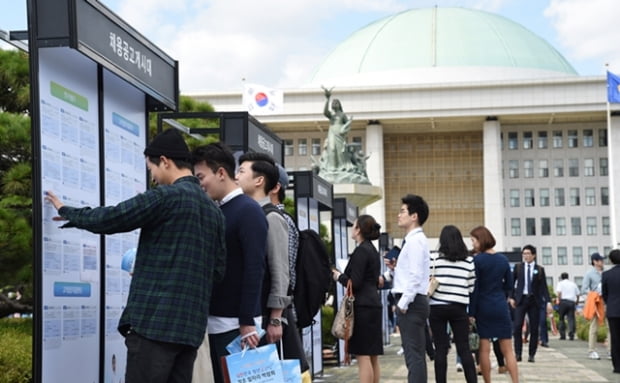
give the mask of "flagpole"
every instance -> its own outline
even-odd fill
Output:
[[[613,147],[612,142],[611,117],[610,102],[607,92],[606,99],[606,107],[607,129],[607,142],[609,174],[608,178],[609,182],[609,189],[610,218],[612,250],[618,246],[616,228],[616,209],[615,211],[616,203],[615,201],[614,172]],[[606,76],[608,76],[608,64],[605,64],[606,68]],[[606,77],[606,84],[609,88],[609,82]]]

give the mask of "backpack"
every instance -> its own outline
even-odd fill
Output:
[[[308,229],[299,231],[299,242],[296,266],[297,280],[294,292],[294,300],[297,316],[297,322],[299,329],[312,325],[315,314],[319,311],[325,300],[325,295],[328,291],[331,285],[331,276],[332,274],[327,250],[319,235],[313,230]]]
[[[313,319],[315,315],[320,309],[324,302],[325,296],[331,285],[331,276],[332,274],[327,250],[320,236],[313,230],[308,229],[299,231],[299,240],[295,265],[289,265],[289,267],[295,267],[296,279],[295,287],[292,291],[294,305],[297,318],[297,327],[302,328],[307,327],[313,324]],[[275,212],[281,215],[287,214],[276,207],[274,204],[269,203],[263,206],[263,210],[266,215],[271,212]]]

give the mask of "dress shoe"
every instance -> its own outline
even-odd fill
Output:
[[[542,344],[541,342],[541,347],[545,347],[545,348],[549,347],[548,343],[544,342]]]
[[[561,340],[566,340],[566,337],[562,337],[562,336],[558,339]]]
[[[533,363],[535,362],[535,357],[533,356],[529,356],[528,358],[528,362]]]
[[[522,360],[522,357],[519,355],[516,356],[516,361],[519,362],[523,361]]]

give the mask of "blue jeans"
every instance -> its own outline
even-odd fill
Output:
[[[427,296],[418,294],[413,301],[409,305],[406,313],[398,312],[398,322],[399,324],[406,365],[408,369],[408,383],[427,383],[427,369],[425,355],[426,346],[425,325],[428,318],[430,310]]]

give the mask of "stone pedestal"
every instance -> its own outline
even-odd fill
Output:
[[[333,193],[334,197],[346,198],[351,203],[355,205],[360,209],[362,209],[370,204],[379,200],[382,198],[383,192],[381,187],[365,184],[333,184]]]

